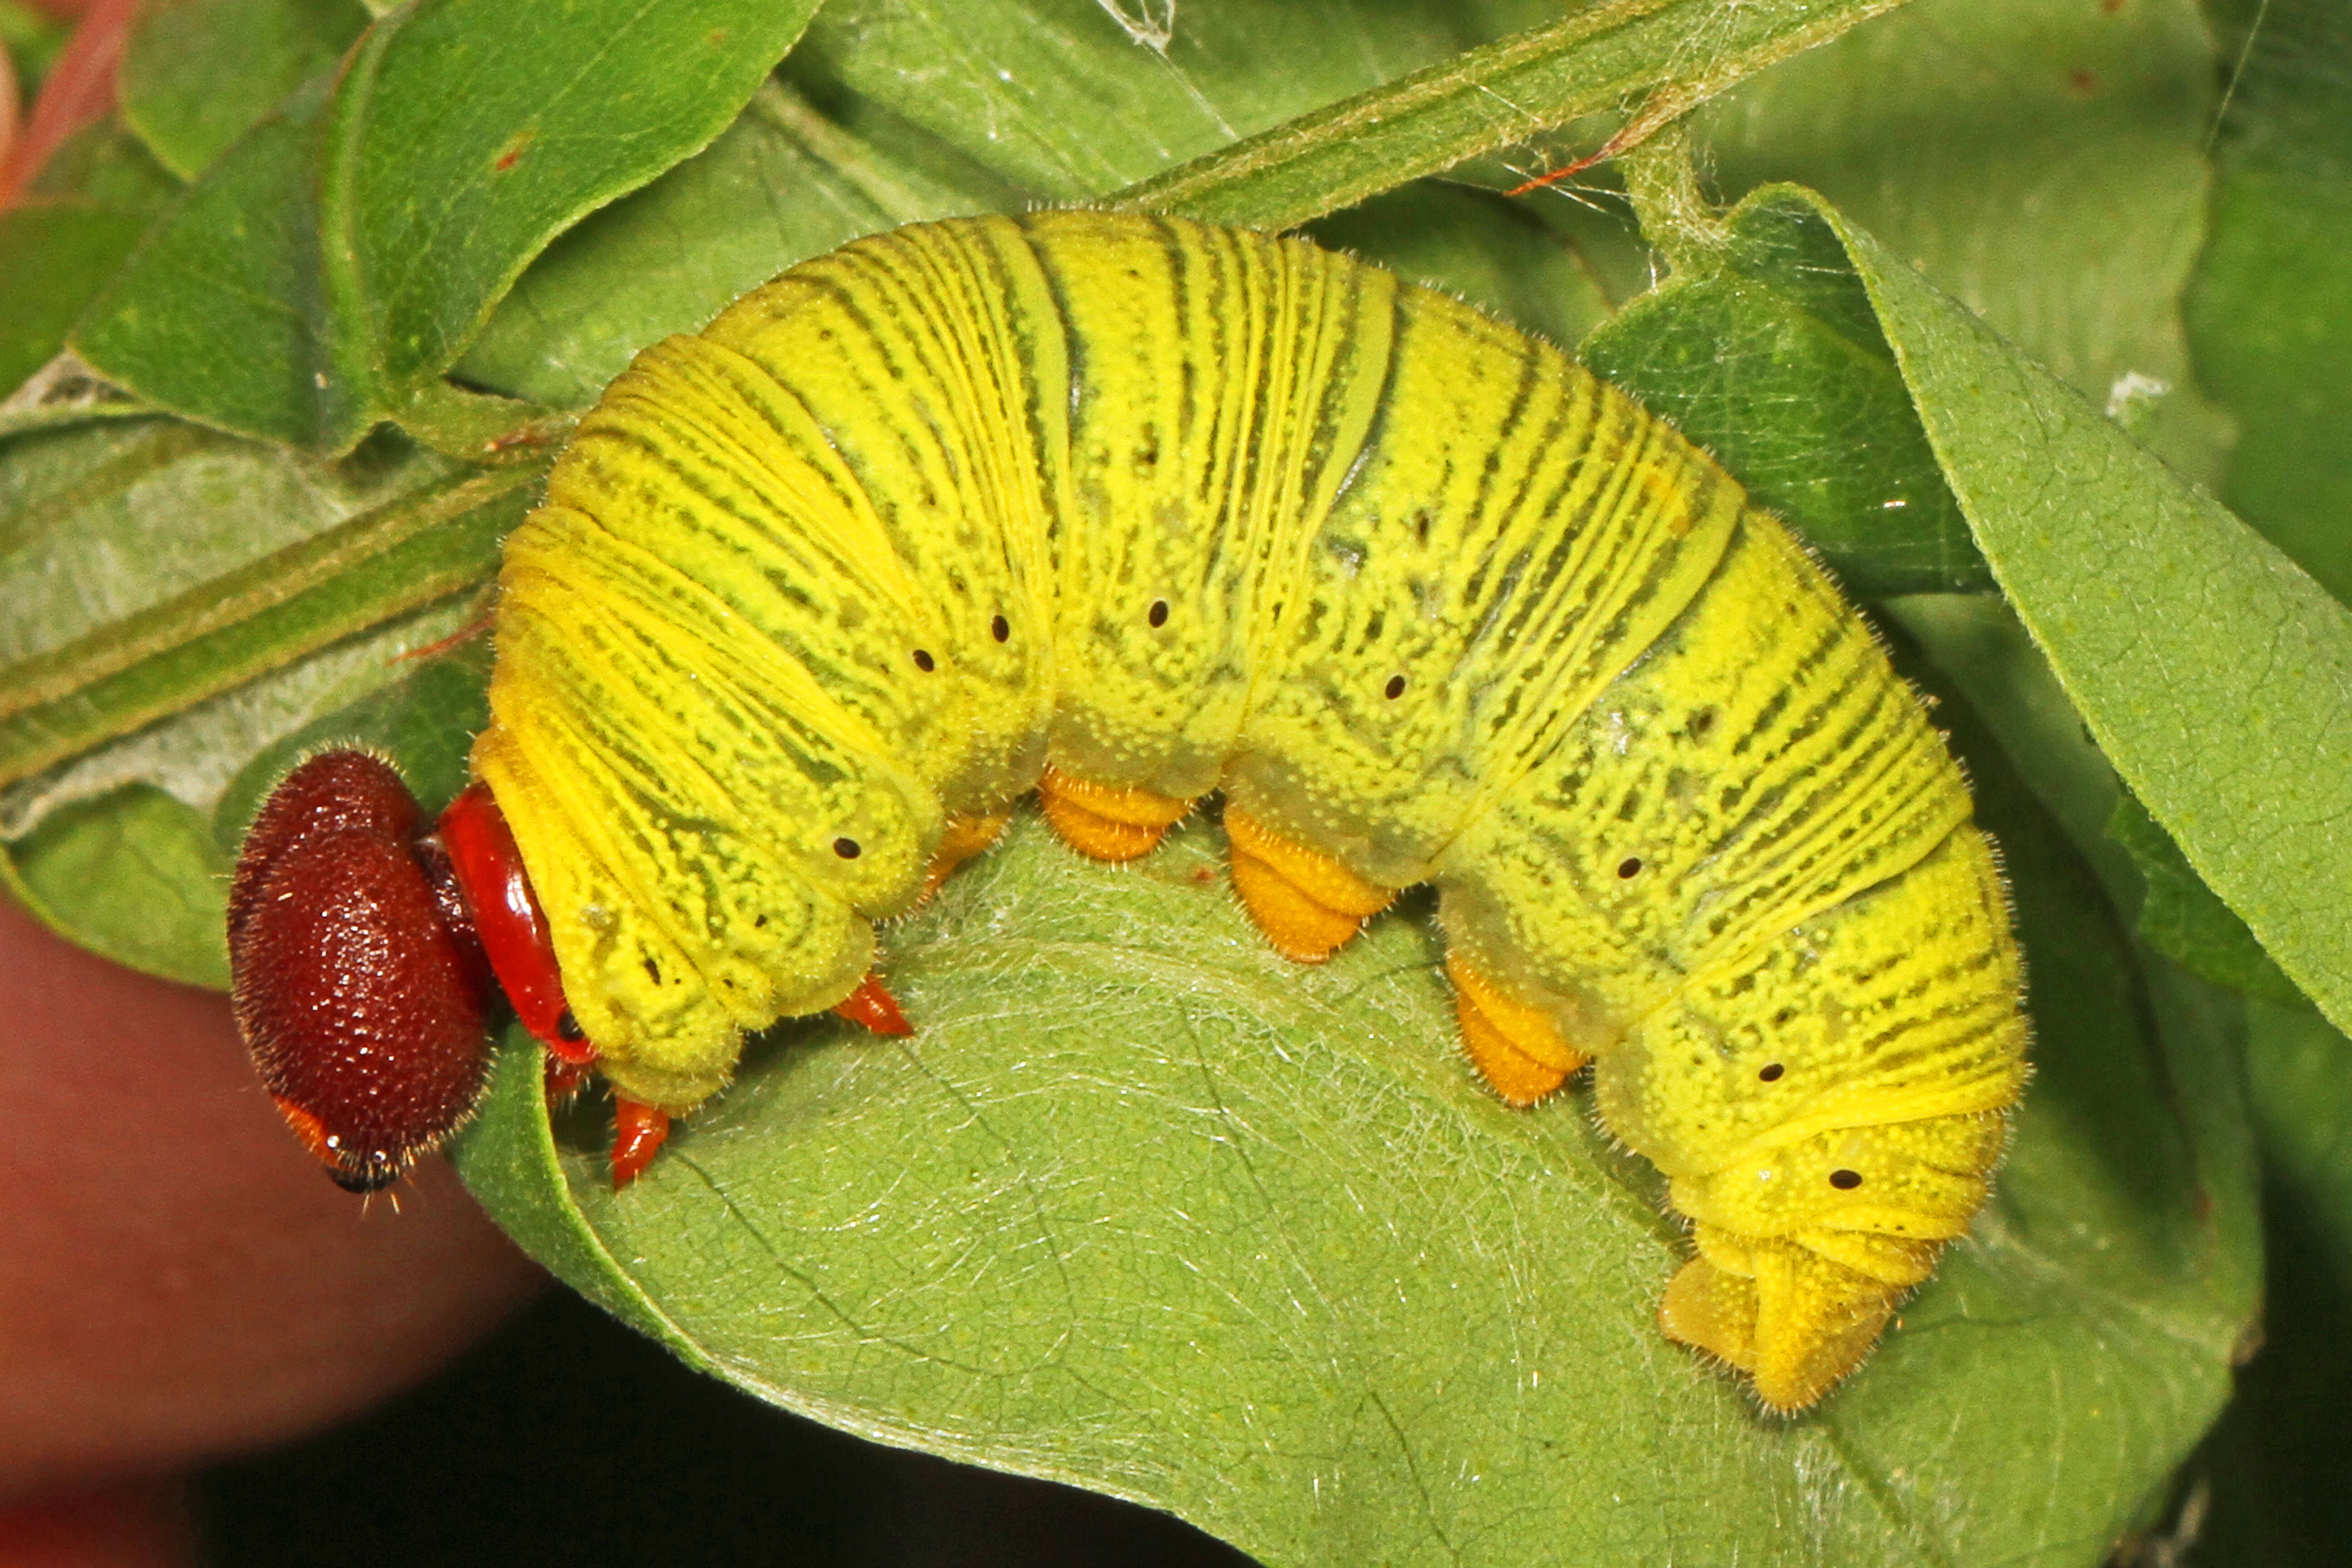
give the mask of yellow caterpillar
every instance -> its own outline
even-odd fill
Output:
[[[1768,1406],[1807,1406],[1864,1355],[1896,1302],[1982,1205],[2025,1072],[2020,970],[1999,875],[1956,764],[1865,626],[1801,547],[1697,449],[1556,351],[1449,299],[1305,243],[1169,219],[1062,211],[908,226],[797,266],[692,335],[648,349],[585,419],[505,557],[490,724],[473,751],[544,906],[569,1002],[624,1096],[683,1112],[725,1084],[745,1031],[841,1003],[869,969],[876,921],[906,910],[1034,788],[1067,841],[1106,859],[1142,855],[1205,795],[1222,789],[1237,891],[1281,951],[1326,957],[1405,886],[1434,882],[1468,1058],[1510,1103],[1537,1101],[1591,1060],[1606,1127],[1664,1172],[1696,1251],[1664,1292],[1664,1330],[1747,1371]]]

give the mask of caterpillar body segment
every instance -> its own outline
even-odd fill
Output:
[[[1865,1353],[1895,1304],[1980,1205],[2025,1069],[2021,982],[1999,879],[1955,763],[1863,623],[1795,542],[1702,453],[1558,352],[1451,300],[1302,243],[1173,220],[1065,211],[906,227],[806,263],[735,304],[703,333],[649,349],[587,417],[506,557],[491,710],[474,763],[504,808],[547,913],[569,998],[622,1094],[656,1110],[686,1111],[726,1081],[744,1030],[839,1004],[869,971],[873,921],[908,908],[1033,787],[1066,839],[1103,859],[1142,854],[1202,795],[1222,789],[1239,893],[1283,952],[1320,960],[1407,885],[1435,882],[1466,1050],[1507,1100],[1528,1104],[1592,1061],[1600,1114],[1665,1173],[1697,1251],[1666,1294],[1665,1330],[1748,1371],[1768,1405],[1809,1405]]]

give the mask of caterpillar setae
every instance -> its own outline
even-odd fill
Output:
[[[919,225],[864,239],[790,269],[692,334],[646,349],[578,426],[537,509],[505,544],[488,724],[471,752],[477,784],[398,872],[423,826],[383,763],[332,752],[290,778],[247,843],[232,920],[241,1017],[288,1116],[347,1185],[378,1186],[465,1113],[463,1082],[389,1110],[339,1015],[372,984],[461,990],[475,927],[524,1019],[568,1061],[593,1061],[621,1099],[625,1177],[667,1124],[725,1085],[746,1030],[835,1006],[901,1028],[870,972],[875,930],[991,839],[1026,791],[1073,847],[1107,860],[1139,857],[1207,794],[1222,790],[1236,891],[1282,952],[1319,961],[1408,886],[1433,882],[1467,1059],[1513,1105],[1538,1101],[1590,1061],[1606,1128],[1660,1168],[1696,1245],[1662,1303],[1664,1331],[1746,1370],[1766,1405],[1805,1407],[1853,1366],[1984,1201],[2025,1070],[2020,969],[2000,876],[1957,765],[1867,627],[1802,548],[1700,451],[1558,351],[1449,298],[1303,242],[1171,219],[1066,211]],[[357,923],[433,947],[418,965],[350,957],[320,931]],[[420,1025],[438,1062],[481,1030],[476,1000]],[[376,1063],[403,1055],[367,1007]]]

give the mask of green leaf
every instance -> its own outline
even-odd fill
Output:
[[[142,6],[126,39],[116,86],[122,117],[163,164],[182,179],[193,179],[301,84],[331,67],[367,26],[371,13],[359,0],[152,0]]]
[[[2337,374],[2352,344],[2352,174],[2240,167],[2232,172],[2214,200],[2215,236],[2190,300],[2199,368],[2216,394],[2242,416],[2242,439],[2230,466],[2224,498],[2339,598],[2352,601],[2352,550],[2342,521],[2352,512],[2352,399]]]
[[[591,216],[557,240],[501,301],[455,374],[558,407],[589,405],[636,351],[669,333],[696,331],[733,300],[791,265],[866,234],[921,219],[1018,207],[1018,195],[986,184],[960,185],[885,152],[832,123],[797,95],[772,82],[763,85],[747,110],[711,146],[646,187]]]
[[[1742,208],[1702,270],[1683,271],[1604,323],[1579,350],[1587,363],[1670,420],[1738,474],[1759,503],[1774,510],[1825,555],[1849,590],[1864,596],[1990,587],[1990,575],[1945,483],[1862,285],[1826,222],[1801,205],[1759,204]]]
[[[0,388],[16,388],[58,353],[75,319],[144,231],[145,217],[83,203],[47,202],[17,206],[0,213],[0,289],[10,301],[6,315],[0,318]]]
[[[2301,1003],[2301,994],[2263,951],[2245,924],[2201,882],[2179,849],[2138,804],[2128,799],[2119,802],[2107,831],[2131,853],[2147,886],[2137,929],[2160,952],[2211,983],[2287,1005]]]
[[[570,5],[515,7],[499,0],[451,0],[392,14],[372,29],[340,91],[328,157],[330,232],[352,247],[350,272],[330,260],[340,304],[366,319],[381,374],[396,390],[413,389],[446,369],[530,258],[582,215],[645,183],[718,135],[803,28],[814,0],[577,0]]]
[[[1034,819],[889,938],[887,970],[919,1033],[890,1043],[824,1021],[785,1026],[749,1052],[740,1079],[624,1194],[606,1186],[601,1105],[568,1113],[547,1142],[535,1047],[510,1038],[489,1107],[459,1146],[459,1168],[489,1209],[574,1286],[758,1395],[883,1439],[1117,1492],[1170,1509],[1268,1561],[1497,1561],[2093,1562],[2219,1408],[2252,1291],[2249,1174],[2239,1113],[2195,1001],[2141,989],[2118,920],[1993,752],[1970,751],[2019,888],[2046,1058],[1995,1205],[1856,1380],[1803,1420],[1760,1420],[1729,1383],[1657,1336],[1654,1304],[1682,1245],[1658,1215],[1655,1174],[1608,1146],[1579,1097],[1523,1115],[1493,1103],[1456,1057],[1425,903],[1410,903],[1321,970],[1283,964],[1219,892],[1219,836],[1195,826],[1135,871],[1096,868],[1059,849]]]
[[[1213,11],[1132,0],[842,0],[823,10],[787,70],[854,127],[876,107],[954,147],[1009,184],[1051,199],[1093,198],[1214,149],[1545,17],[1549,7],[1528,1],[1442,8],[1399,0],[1228,0]]]
[[[94,307],[74,339],[83,355],[110,377],[163,406],[225,428],[334,453],[347,449],[373,423],[394,415],[455,361],[528,261],[579,216],[644,183],[716,137],[801,30],[814,0],[691,5],[683,0],[577,0],[562,6],[513,7],[497,0],[425,0],[378,20],[341,73],[297,94],[227,153]]]
[[[2202,236],[2217,62],[2197,0],[2052,5],[2048,0],[1923,0],[1745,84],[1698,117],[1706,157],[1727,197],[1776,180],[1803,184],[2095,404],[2108,405],[2178,468],[2201,480],[2217,472],[2228,430],[2193,385],[2179,308]]]
[[[110,122],[86,127],[57,149],[40,170],[22,203],[0,214],[0,397],[16,389],[57,356],[78,316],[120,266],[158,212],[178,192],[176,182],[131,138]]]
[[[1405,178],[1429,174],[1645,91],[1654,96],[1638,121],[1687,110],[1757,70],[1822,43],[1902,0],[1610,0],[1555,23],[1465,54],[1270,130],[1115,194],[1120,206],[1272,228],[1290,226],[1393,186]]]
[[[2352,1286],[2352,1043],[2306,1005],[2278,1005],[2258,1003],[2249,1006],[2248,1075],[2251,1102],[2267,1160],[2266,1174],[2275,1191],[2291,1199],[2306,1221],[2326,1237],[2348,1286]]]
[[[49,815],[33,833],[7,847],[21,893],[47,924],[86,948],[135,969],[192,984],[226,990],[229,975],[224,938],[228,866],[201,815],[151,784],[131,784],[104,797],[79,802]]]
[[[464,472],[388,439],[335,465],[320,464],[171,422],[101,425],[26,435],[9,444],[0,479],[0,595],[25,611],[23,620],[0,623],[0,784],[14,782],[489,576],[499,540],[521,515],[530,468]],[[158,518],[178,518],[177,530],[159,533]]]
[[[2335,0],[2274,0],[2262,7],[2234,79],[2210,220],[2212,233],[2187,301],[2199,374],[2239,418],[2241,436],[2221,497],[2342,600],[2352,595],[2352,399],[2341,371],[2352,353],[2352,122],[2345,113],[2345,82],[2352,73],[2352,24]]]
[[[2257,1002],[2245,1009],[2250,1026],[2245,1079],[2271,1184],[2291,1193],[2347,1262],[2352,1262],[2352,1043],[2305,1003],[2283,1006]]]
[[[1527,210],[1481,190],[1423,180],[1318,220],[1307,228],[1308,237],[1461,297],[1562,345],[1573,346],[1610,314],[1610,301],[1574,250]]]
[[[336,341],[320,285],[320,211],[316,163],[327,107],[322,79],[267,116],[190,191],[87,311],[72,336],[73,346],[100,372],[158,405],[222,428],[289,444],[331,447],[365,427],[372,393],[355,344]]]
[[[69,136],[50,155],[27,187],[26,199],[77,199],[118,211],[154,214],[180,192],[183,184],[113,118],[83,128]]]
[[[404,675],[360,699],[287,731],[259,752],[220,793],[210,828],[223,857],[234,857],[269,791],[303,759],[323,750],[357,747],[397,759],[405,783],[428,815],[436,815],[465,787],[470,739],[488,723],[487,685],[493,658],[489,637],[475,634],[448,650],[415,661]]]

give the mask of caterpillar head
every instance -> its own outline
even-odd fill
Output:
[[[333,751],[309,759],[268,796],[246,841],[231,889],[228,927],[236,1018],[279,1112],[340,1186],[365,1194],[390,1184],[418,1155],[434,1148],[470,1113],[482,1084],[490,976],[445,851],[424,834],[418,805],[389,763],[361,751]]]

